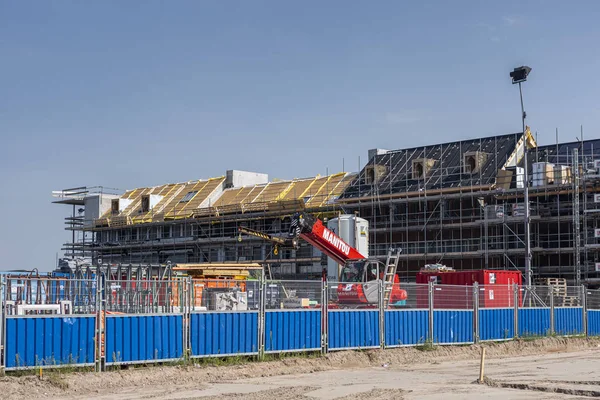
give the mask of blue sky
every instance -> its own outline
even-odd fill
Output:
[[[243,169],[269,173],[272,178],[290,178],[341,171],[343,160],[347,170],[358,170],[359,156],[364,165],[368,148],[401,148],[520,131],[518,91],[508,77],[509,70],[524,63],[534,68],[524,90],[529,123],[541,143],[553,143],[557,127],[562,141],[574,140],[583,124],[586,138],[600,138],[600,51],[600,2],[592,1],[451,1],[299,1],[0,1],[0,169],[2,225],[0,232],[0,268],[53,268],[61,243],[67,239],[62,219],[69,211],[66,207],[51,204],[50,191],[79,185],[102,185],[121,189],[224,175],[226,169]]]

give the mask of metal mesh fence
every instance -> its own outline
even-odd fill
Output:
[[[474,291],[473,286],[462,286],[440,285],[433,285],[433,309],[473,309],[474,305]]]
[[[423,308],[427,309],[429,306],[429,301],[428,294],[429,288],[427,284],[403,283],[400,284],[396,283],[384,283],[382,297],[383,306],[387,309],[406,309]]]
[[[549,286],[539,286],[533,285],[529,287],[522,286],[518,288],[519,294],[520,307],[526,308],[549,307],[551,306],[551,291]]]
[[[237,311],[260,310],[260,293],[261,283],[257,280],[244,280],[192,279],[191,299],[191,309],[194,311]]]
[[[588,309],[600,310],[600,289],[596,289],[594,290],[587,290],[586,294],[587,296],[586,300],[586,304]]]
[[[184,290],[185,280],[106,280],[104,289],[105,303],[105,309],[107,313],[143,314],[146,313],[159,313],[180,312],[185,304]]]
[[[52,314],[87,314],[96,312],[101,299],[106,311],[110,313],[155,313],[182,312],[188,309],[195,311],[257,311],[262,309],[261,302],[265,302],[265,309],[283,309],[316,308],[323,304],[325,294],[329,308],[376,308],[381,306],[387,309],[425,309],[429,307],[429,289],[428,284],[368,282],[328,282],[325,293],[321,281],[271,280],[265,282],[264,287],[260,280],[199,279],[151,280],[100,280],[103,284],[99,293],[97,289],[97,279],[79,279],[39,277],[9,277],[5,278],[4,298],[6,302],[7,315]],[[479,308],[504,308],[517,306],[526,308],[541,307],[582,307],[585,289],[588,309],[600,309],[600,290],[587,290],[580,286],[552,285],[518,286],[516,296],[512,285],[479,285],[476,294],[474,286],[432,285],[432,304],[434,309],[473,309],[477,300]]]
[[[579,307],[583,305],[582,298],[584,291],[583,287],[579,286],[552,286],[554,297],[554,307]]]
[[[583,291],[582,287],[578,286],[553,285],[551,286],[535,286],[527,287],[523,286],[519,288],[521,307],[529,308],[532,307],[549,307],[553,304],[556,307],[578,307],[583,305],[582,297],[583,295]]]
[[[327,286],[328,308],[376,308],[379,306],[381,285],[379,280],[365,283],[353,283],[329,282]]]
[[[514,308],[516,304],[520,304],[520,293],[517,286],[516,294],[515,291],[515,286],[510,284],[492,284],[488,285],[479,285],[477,291],[478,308]]]
[[[265,291],[265,309],[296,309],[319,308],[322,304],[322,281],[267,281]]]
[[[5,281],[6,286],[4,293],[7,315],[63,314],[85,314],[94,313],[97,309],[97,284],[95,279],[71,279],[28,277],[7,277]]]

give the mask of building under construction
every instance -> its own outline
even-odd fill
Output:
[[[290,224],[289,218],[294,212],[305,211],[326,219],[341,212],[335,201],[354,178],[354,174],[344,173],[285,181],[269,181],[266,174],[230,170],[222,177],[130,190],[118,197],[95,193],[89,196],[83,188],[71,189],[55,192],[58,202],[84,204],[92,195],[95,200],[89,212],[86,204],[82,208],[82,216],[67,218],[68,229],[77,231],[78,243],[65,243],[64,248],[67,258],[89,262],[94,265],[124,265],[132,267],[172,263],[245,262],[256,261],[269,263],[276,276],[300,277],[320,276],[324,260],[319,252],[306,243],[301,243],[299,249],[283,249],[275,255],[271,245],[255,237],[238,235],[238,227],[244,227],[276,235],[287,234]]]
[[[326,262],[317,250],[304,243],[297,249],[283,249],[274,255],[270,243],[237,233],[240,226],[284,236],[289,228],[290,216],[299,210],[327,219],[342,213],[355,213],[369,221],[369,256],[385,258],[390,247],[403,249],[398,271],[402,279],[410,281],[424,265],[441,263],[456,269],[490,269],[523,270],[526,253],[525,236],[525,207],[529,207],[533,278],[565,278],[571,282],[594,283],[600,276],[600,139],[538,147],[529,130],[525,134],[518,133],[391,151],[378,149],[369,151],[369,161],[357,174],[345,173],[286,181],[269,181],[267,175],[240,171],[228,171],[223,177],[130,190],[118,195],[79,188],[56,192],[57,202],[73,204],[73,214],[67,218],[67,229],[73,230],[73,241],[64,245],[67,258],[88,260],[94,265],[104,264],[128,266],[155,265],[168,263],[245,262],[267,262],[275,277],[292,278],[318,277]],[[528,178],[524,173],[524,146],[528,149]],[[529,185],[529,206],[524,203],[525,185]]]

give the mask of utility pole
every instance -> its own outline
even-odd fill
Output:
[[[527,81],[527,75],[531,72],[531,68],[527,66],[522,66],[514,69],[510,74],[513,84],[518,83],[519,87],[521,107],[522,131],[524,146],[523,158],[524,162],[524,189],[525,239],[525,279],[527,287],[530,287],[532,283],[532,274],[531,265],[532,261],[530,231],[530,213],[529,190],[528,157],[528,138],[526,135],[526,127],[525,123],[526,115],[524,108],[521,82]]]
[[[522,117],[522,130],[524,141],[524,197],[525,207],[524,205],[525,213],[525,249],[526,253],[525,260],[525,279],[528,287],[530,287],[532,283],[532,276],[531,265],[532,261],[530,233],[530,219],[531,221],[530,212],[529,189],[528,158],[528,139],[526,136],[526,127],[525,123],[526,115],[524,107],[521,83],[519,81],[519,87]]]

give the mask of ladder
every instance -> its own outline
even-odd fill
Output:
[[[383,308],[387,309],[391,297],[391,293],[393,288],[394,280],[397,270],[400,254],[402,250],[398,249],[396,252],[394,249],[390,248],[388,252],[385,268],[383,276]]]

